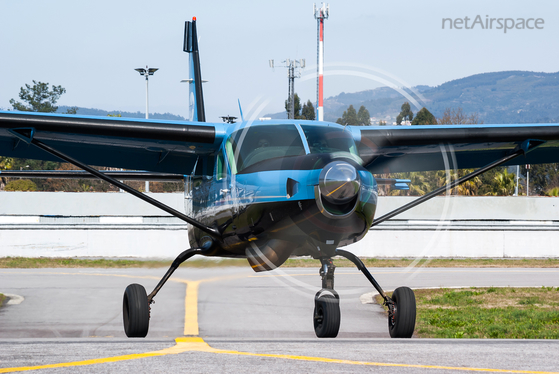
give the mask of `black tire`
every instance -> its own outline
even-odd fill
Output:
[[[123,299],[123,315],[124,329],[127,337],[146,337],[149,327],[149,305],[147,299],[147,294],[144,287],[138,284],[131,284],[126,288]]]
[[[324,295],[315,300],[314,319],[314,327],[317,338],[335,338],[337,335],[339,330],[341,318],[339,303],[338,299],[331,295]]]
[[[409,287],[400,287],[393,292],[392,299],[394,303],[394,323],[389,319],[388,323],[390,336],[393,338],[411,338],[414,332],[416,316],[416,302],[414,293]]]

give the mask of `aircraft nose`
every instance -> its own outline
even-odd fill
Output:
[[[344,215],[352,211],[355,206],[361,185],[359,174],[354,166],[344,161],[334,161],[324,167],[319,177],[319,188],[321,201],[327,211],[332,214],[337,215]]]

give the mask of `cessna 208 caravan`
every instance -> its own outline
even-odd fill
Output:
[[[150,308],[157,293],[181,263],[195,255],[246,258],[254,271],[267,271],[280,266],[291,256],[309,256],[320,261],[322,288],[315,296],[314,329],[318,337],[337,337],[340,324],[339,296],[334,289],[334,256],[342,256],[353,262],[383,298],[388,310],[389,335],[396,338],[409,338],[413,335],[416,313],[414,292],[406,287],[396,288],[391,297],[387,295],[358,257],[351,253],[351,244],[363,239],[371,227],[499,165],[559,162],[559,124],[470,125],[394,127],[344,126],[334,123],[302,120],[242,121],[238,123],[206,123],[195,20],[186,23],[184,50],[190,54],[192,121],[184,122],[13,112],[0,112],[0,156],[70,162],[84,172],[20,172],[2,171],[3,176],[84,178],[88,176],[102,179],[187,222],[190,248],[179,254],[153,291],[148,295],[143,285],[131,284],[126,288],[123,300],[123,317],[125,333],[129,337],[146,337],[149,328]],[[390,172],[441,170],[451,168],[479,168],[472,173],[426,195],[382,217],[375,218],[379,184],[390,184],[397,188],[405,188],[408,181],[374,178],[378,174]],[[185,180],[186,212],[180,212],[120,182],[127,179],[148,180]],[[102,172],[88,165],[108,166],[143,171],[133,172]],[[441,149],[446,150],[452,157],[441,157]]]

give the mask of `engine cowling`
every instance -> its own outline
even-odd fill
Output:
[[[333,161],[325,166],[320,174],[317,188],[317,192],[315,197],[322,213],[332,218],[341,218],[353,212],[359,199],[359,195],[361,190],[361,182],[359,174],[354,166],[347,162],[343,161]]]

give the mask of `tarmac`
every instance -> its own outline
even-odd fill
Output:
[[[559,372],[559,341],[537,340],[389,339],[386,316],[379,306],[370,302],[372,288],[360,272],[352,268],[336,268],[336,290],[340,293],[342,320],[339,336],[333,340],[315,338],[312,322],[314,293],[321,287],[317,268],[282,268],[266,273],[255,273],[248,268],[179,269],[158,295],[151,311],[150,331],[146,339],[127,339],[122,329],[122,293],[129,283],[141,283],[150,292],[166,269],[0,269],[0,292],[23,297],[18,304],[6,304],[0,308],[0,373],[36,370],[50,373],[109,372],[161,373],[174,372],[198,373],[221,372],[227,373],[326,372],[330,373],[363,372],[403,373],[507,372],[514,373]],[[559,286],[559,269],[451,268],[372,268],[371,271],[386,291],[404,285],[414,288],[476,286]]]

